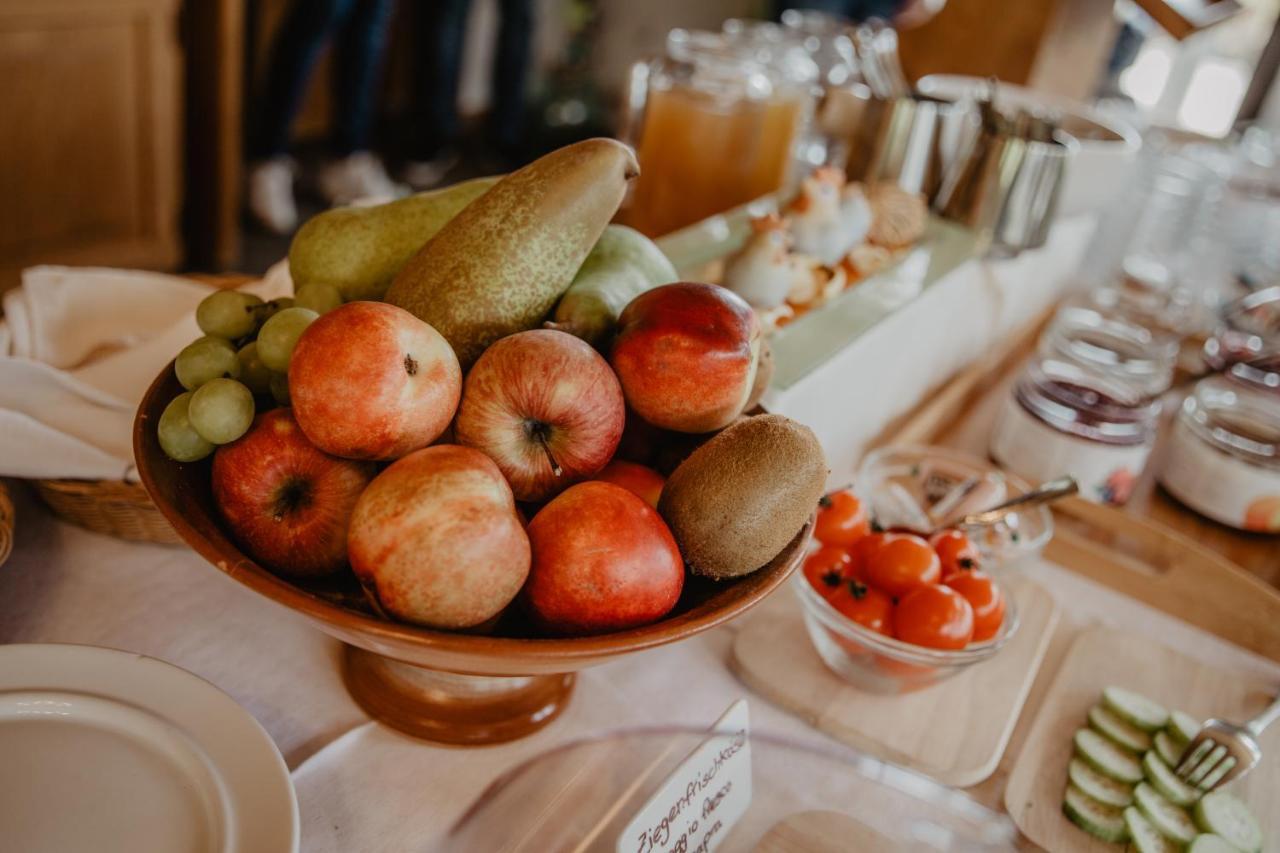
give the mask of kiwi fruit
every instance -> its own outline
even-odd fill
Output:
[[[757,358],[757,367],[754,382],[742,412],[749,412],[757,406],[768,388],[774,374],[775,367],[773,354],[767,339],[762,339]]]
[[[766,414],[739,419],[696,449],[674,470],[663,489],[658,508],[673,533],[691,573],[715,579],[731,579],[752,573],[769,563],[793,539],[817,507],[824,490],[828,470],[823,451],[814,433],[807,427],[781,415]]]

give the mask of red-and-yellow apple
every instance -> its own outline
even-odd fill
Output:
[[[494,343],[478,359],[467,376],[454,429],[459,443],[481,450],[493,459],[506,477],[517,500],[541,502],[602,469],[613,456],[624,426],[624,404],[621,386],[607,363],[589,344],[569,334],[553,330],[541,329],[513,334]]]
[[[611,358],[629,406],[651,425],[682,432],[701,433],[723,428],[741,413],[753,387],[761,338],[760,325],[751,307],[733,292],[716,285],[682,282],[661,286],[639,295],[621,313]]]
[[[331,456],[316,448],[301,431],[289,409],[275,409],[258,416],[245,436],[218,448],[212,462],[212,491],[215,503],[235,538],[252,558],[275,570],[294,576],[319,576],[336,572],[346,564],[349,525],[358,497],[373,477],[372,465]]]
[[[494,462],[478,450],[454,445],[436,445],[410,453],[381,472],[359,498],[352,521],[348,549],[352,570],[389,616],[441,630],[478,626],[500,613],[521,589],[530,568],[530,544],[517,513],[511,490]]]
[[[663,476],[651,468],[635,463],[615,458],[592,479],[610,483],[626,489],[656,509],[665,480]]]
[[[311,324],[298,340],[289,364],[289,392],[298,423],[311,441],[329,453],[351,458],[380,460],[397,459],[436,440],[451,422],[461,394],[462,376],[458,360],[448,342],[432,327],[405,310],[385,303],[351,302],[325,314]]]
[[[628,490],[610,483],[591,481],[573,486],[552,500],[536,514],[527,528],[534,560],[521,598],[536,623],[545,629],[559,634],[576,635],[616,631],[651,623],[668,613],[676,605],[684,584],[684,565],[672,534],[655,510]]]

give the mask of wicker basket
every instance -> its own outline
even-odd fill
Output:
[[[0,481],[0,565],[4,564],[12,550],[14,536],[15,518],[14,508],[6,487],[4,483]]]
[[[33,484],[41,498],[60,517],[90,530],[128,540],[162,544],[181,544],[180,538],[154,504],[142,484],[114,481],[67,480],[34,480]]]

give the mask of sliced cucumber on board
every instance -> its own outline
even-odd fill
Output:
[[[1130,838],[1121,809],[1101,803],[1087,795],[1073,784],[1068,784],[1063,803],[1063,811],[1070,820],[1086,832],[1102,840],[1110,842],[1122,842]]]
[[[1261,830],[1256,820],[1246,805],[1231,794],[1224,791],[1215,791],[1203,796],[1196,805],[1194,811],[1195,821],[1204,832],[1215,834],[1231,845],[1246,853],[1252,853],[1261,849],[1263,838]]]
[[[1193,805],[1200,795],[1199,791],[1179,779],[1165,762],[1153,751],[1144,754],[1142,764],[1148,782],[1161,796],[1175,806],[1186,807]]]
[[[1202,724],[1186,712],[1176,710],[1170,713],[1170,719],[1166,731],[1180,747],[1185,748],[1186,744],[1198,733]]]
[[[1241,853],[1238,849],[1218,836],[1211,834],[1201,834],[1196,837],[1187,849],[1188,853]]]
[[[1138,753],[1144,752],[1152,748],[1152,736],[1145,731],[1129,723],[1101,705],[1096,705],[1088,712],[1088,721],[1091,727],[1109,738],[1120,746]]]
[[[1135,801],[1139,810],[1161,833],[1181,845],[1189,844],[1197,833],[1196,825],[1185,810],[1173,804],[1160,795],[1154,788],[1145,783],[1139,783],[1135,789]]]
[[[1078,755],[1096,771],[1119,782],[1134,784],[1141,781],[1144,777],[1140,762],[1134,755],[1091,729],[1079,729],[1074,736],[1074,744]]]
[[[1133,789],[1131,785],[1119,782],[1096,771],[1079,758],[1072,758],[1068,768],[1069,781],[1091,798],[1103,804],[1122,808],[1133,803]]]
[[[1139,853],[1176,853],[1180,849],[1179,845],[1158,831],[1139,809],[1131,806],[1123,810],[1123,815],[1125,824],[1131,838],[1131,848]]]
[[[1135,726],[1147,732],[1153,732],[1165,727],[1169,721],[1169,713],[1163,706],[1137,693],[1115,686],[1104,688],[1102,699],[1103,704],[1118,716]]]
[[[1170,768],[1176,768],[1180,760],[1182,753],[1187,745],[1187,742],[1178,743],[1167,731],[1162,731],[1155,734],[1153,741],[1156,753]]]

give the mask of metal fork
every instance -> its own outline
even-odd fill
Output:
[[[1267,708],[1242,726],[1216,719],[1207,721],[1185,749],[1176,769],[1176,774],[1187,783],[1203,791],[1210,791],[1249,772],[1261,760],[1261,748],[1257,739],[1266,727],[1280,716],[1280,693]]]

